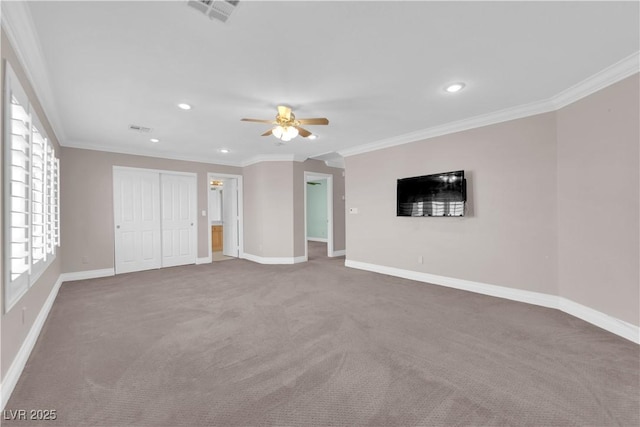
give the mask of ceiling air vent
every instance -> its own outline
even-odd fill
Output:
[[[150,128],[131,124],[133,125],[129,125],[129,128],[130,130],[142,133],[146,133],[151,132],[152,129]]]
[[[190,6],[206,15],[212,19],[216,19],[225,23],[239,3],[239,0],[188,0],[187,3]]]

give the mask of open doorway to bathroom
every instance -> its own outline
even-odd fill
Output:
[[[242,212],[242,177],[238,175],[221,174],[209,173],[208,178],[208,216],[210,228],[210,236],[209,241],[210,257],[213,262],[239,258],[242,252],[243,217]]]

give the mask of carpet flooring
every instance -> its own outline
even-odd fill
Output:
[[[310,262],[293,265],[260,265],[241,259],[205,265],[185,266],[64,283],[6,410],[56,410],[56,421],[2,421],[5,426],[346,426],[467,426],[638,426],[640,422],[639,346],[559,311],[343,267],[344,258],[327,259],[324,244],[310,244]]]

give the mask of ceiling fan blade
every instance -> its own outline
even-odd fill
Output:
[[[305,119],[296,119],[300,124],[313,125],[328,125],[329,123],[328,119],[324,118],[309,118]]]
[[[305,138],[311,135],[311,134],[312,133],[307,130],[298,126],[295,126],[295,127],[298,131],[300,136],[305,137]]]
[[[259,123],[263,123],[274,124],[273,120],[252,119],[249,118],[242,118],[241,121],[255,122]]]
[[[287,119],[285,120],[290,120],[291,116],[291,108],[284,106],[279,106],[277,107],[278,111],[278,115],[282,118]]]
[[[268,136],[272,134],[273,129],[269,129],[269,130],[261,135],[262,136]]]

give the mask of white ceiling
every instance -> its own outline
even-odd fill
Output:
[[[210,19],[187,6],[185,1],[71,1],[29,2],[60,125],[63,145],[239,165],[258,158],[304,158],[336,152],[502,110],[549,99],[639,50],[639,2],[312,2],[242,1],[226,24]],[[298,117],[328,117],[330,126],[308,126],[319,138],[314,141],[299,138],[278,147],[275,137],[260,137],[269,126],[239,121],[243,117],[274,118],[278,104],[290,105]],[[465,81],[467,88],[454,96],[443,91],[443,86],[453,81]],[[151,135],[127,130],[130,123],[153,128]],[[188,113],[175,107],[180,101],[194,105]],[[231,154],[219,154],[219,148],[230,148]],[[161,139],[161,143],[149,143],[151,136]]]

